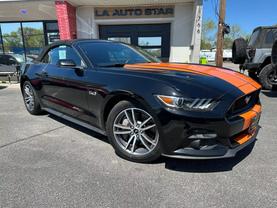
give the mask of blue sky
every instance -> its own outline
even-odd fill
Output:
[[[270,25],[277,24],[277,0],[226,0],[226,18],[225,22],[230,25],[236,24],[240,26],[245,33],[251,34],[253,29],[258,26],[266,26]],[[204,20],[207,19],[212,19],[217,21],[214,8],[214,3],[220,0],[203,0],[204,6],[204,12],[203,16]]]

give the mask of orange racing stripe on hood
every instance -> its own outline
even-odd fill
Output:
[[[206,66],[185,64],[163,63],[145,63],[141,64],[127,64],[123,67],[130,70],[149,70],[153,71],[153,69],[162,70],[179,71],[197,74],[216,77],[225,81],[240,89],[243,93],[248,94],[256,90],[261,88],[261,86],[253,80],[250,78],[244,75],[234,71],[221,68],[219,68],[211,66]]]

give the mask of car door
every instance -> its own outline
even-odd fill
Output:
[[[60,45],[60,46],[53,48],[47,53],[43,59],[44,62],[48,62],[47,66],[42,70],[42,85],[43,87],[42,92],[43,94],[42,99],[43,105],[48,107],[57,111],[76,118],[82,119],[87,112],[87,92],[84,80],[86,75],[85,70],[85,65],[81,66],[83,62],[78,53],[71,47],[67,45]],[[71,60],[76,63],[76,67],[60,66],[59,62],[63,60]]]

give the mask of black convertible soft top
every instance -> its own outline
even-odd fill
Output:
[[[48,52],[50,48],[59,47],[57,46],[64,45],[68,45],[70,46],[76,43],[81,42],[115,42],[113,41],[104,40],[94,39],[75,39],[73,40],[64,40],[55,42],[44,47],[44,48],[40,54],[35,60],[36,61],[41,61],[41,60],[44,56],[46,52]]]

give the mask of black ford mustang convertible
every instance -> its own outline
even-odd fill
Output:
[[[254,141],[256,136],[258,124],[261,112],[261,107],[259,99],[260,85],[251,79],[239,73],[226,69],[200,65],[163,63],[140,49],[122,43],[99,40],[75,40],[55,43],[45,48],[37,60],[22,67],[21,88],[27,110],[34,115],[45,111],[91,129],[99,133],[107,135],[117,154],[126,159],[138,162],[147,162],[155,160],[161,155],[179,158],[207,159],[233,157],[239,151]]]

